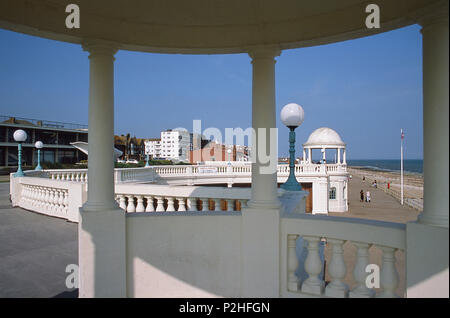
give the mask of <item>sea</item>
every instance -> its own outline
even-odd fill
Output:
[[[374,159],[370,160],[347,160],[347,166],[361,167],[378,171],[396,172],[400,172],[401,165],[400,160],[379,160]],[[423,160],[409,159],[403,161],[404,167],[404,172],[408,173],[417,174],[423,174]]]

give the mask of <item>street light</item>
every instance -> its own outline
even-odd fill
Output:
[[[231,165],[230,159],[230,155],[232,151],[233,150],[229,149],[227,150],[228,156],[228,165]]]
[[[22,170],[22,142],[23,142],[27,139],[27,135],[25,131],[20,129],[14,132],[13,137],[16,142],[18,142],[18,167],[17,172],[13,175],[16,177],[23,177],[24,175],[23,171]]]
[[[295,176],[295,129],[303,123],[304,119],[304,112],[303,108],[299,105],[294,103],[290,103],[285,105],[281,111],[281,121],[290,129],[289,138],[289,142],[290,146],[289,151],[290,155],[289,166],[290,169],[289,176],[286,182],[280,186],[283,189],[290,191],[301,191],[302,189]]]
[[[35,168],[35,170],[40,171],[42,170],[42,168],[40,164],[40,152],[43,147],[43,143],[40,141],[36,141],[35,146],[36,147],[38,152],[37,165]]]

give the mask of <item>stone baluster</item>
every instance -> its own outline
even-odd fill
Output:
[[[58,193],[55,189],[51,189],[52,195],[51,206],[51,210],[55,213],[59,212],[58,211]]]
[[[174,201],[174,197],[167,197],[167,207],[166,211],[170,211],[171,212],[175,211]]]
[[[132,195],[127,195],[128,202],[126,210],[128,212],[136,212],[136,210],[134,202],[134,196]]]
[[[207,198],[202,198],[200,199],[202,203],[202,211],[209,211],[209,199]]]
[[[219,211],[223,210],[221,208],[221,199],[215,198],[214,201],[214,211]]]
[[[307,247],[308,253],[305,262],[304,266],[305,270],[309,277],[303,282],[301,290],[302,292],[311,294],[320,295],[323,293],[324,285],[324,281],[318,277],[322,270],[322,263],[319,252],[320,237],[304,236],[305,241],[307,241]]]
[[[155,197],[155,198],[157,201],[157,205],[156,210],[157,212],[161,212],[165,211],[164,206],[164,202],[163,197],[157,196],[159,197]]]
[[[395,292],[399,282],[399,277],[395,265],[396,258],[395,257],[395,253],[396,249],[391,247],[376,246],[382,250],[382,264],[380,276],[380,283],[381,291],[377,297],[388,298],[394,298],[398,297]]]
[[[126,203],[126,199],[125,195],[121,194],[118,195],[119,199],[119,207],[124,210],[126,211],[127,206]]]
[[[178,210],[179,212],[186,211],[186,207],[185,203],[184,198],[180,197],[178,199],[177,197],[178,205]]]
[[[136,212],[143,212],[145,211],[145,207],[143,203],[143,196],[141,195],[137,195],[137,201]]]
[[[193,198],[189,197],[187,200],[188,204],[188,210],[191,211],[197,211],[197,198]]]
[[[343,252],[343,245],[346,241],[334,239],[328,239],[329,244],[330,243],[332,251],[331,260],[328,266],[328,272],[331,278],[331,282],[326,286],[325,291],[325,295],[330,297],[337,298],[343,298],[347,297],[348,291],[348,286],[342,281],[345,277],[346,273],[346,266],[344,261]]]
[[[64,211],[64,204],[63,206],[64,198],[64,190],[57,190],[58,194],[58,204],[57,202],[58,208],[58,213],[63,213]]]
[[[64,191],[64,200],[63,198],[64,213],[67,214],[68,212],[68,203],[69,205],[68,198],[68,191]]]
[[[45,195],[44,200],[45,204],[44,206],[45,210],[50,211],[51,209],[51,194],[50,189],[46,187],[45,190]]]
[[[292,291],[294,292],[298,291],[299,283],[298,278],[295,273],[299,265],[298,260],[296,253],[296,242],[298,238],[298,235],[288,235],[287,238],[287,287],[288,291]]]
[[[234,200],[232,199],[228,199],[226,200],[227,204],[227,211],[232,212],[230,211],[234,211]]]
[[[145,212],[153,212],[155,211],[153,203],[153,197],[151,196],[145,196],[147,204],[146,207]]]
[[[366,298],[373,297],[375,294],[374,290],[367,288],[366,284],[366,280],[368,273],[366,273],[366,268],[369,263],[369,249],[370,245],[366,243],[356,242],[352,243],[357,247],[356,258],[356,262],[354,267],[353,274],[354,279],[357,283],[357,286],[349,293],[349,297],[354,298]]]

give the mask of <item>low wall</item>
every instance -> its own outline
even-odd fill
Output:
[[[177,213],[172,215],[159,213],[128,213],[126,219],[127,245],[127,284],[128,297],[212,297],[216,296],[233,297],[240,295],[241,268],[241,213],[215,213],[187,212],[183,214]]]

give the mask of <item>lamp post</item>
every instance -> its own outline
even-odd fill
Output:
[[[150,148],[149,150],[150,146],[147,144],[145,144],[146,161],[145,167],[148,167],[149,165],[149,156]]]
[[[40,171],[42,170],[42,168],[40,164],[40,152],[43,147],[43,143],[40,141],[36,141],[35,146],[37,149],[38,156],[37,161],[37,167],[36,165],[35,170]]]
[[[23,142],[27,139],[27,135],[25,131],[20,129],[14,132],[13,137],[16,142],[18,142],[18,167],[17,172],[13,175],[16,177],[23,177],[24,175],[23,171],[22,170],[22,142]]]
[[[290,143],[289,151],[290,155],[289,166],[289,176],[286,182],[280,186],[283,189],[290,191],[301,191],[302,189],[295,176],[295,129],[303,123],[304,119],[304,112],[303,108],[299,105],[294,103],[286,104],[281,111],[281,121],[290,129],[289,136],[289,145]]]
[[[231,165],[230,158],[230,157],[232,150],[231,149],[227,149],[228,157],[228,165]]]

